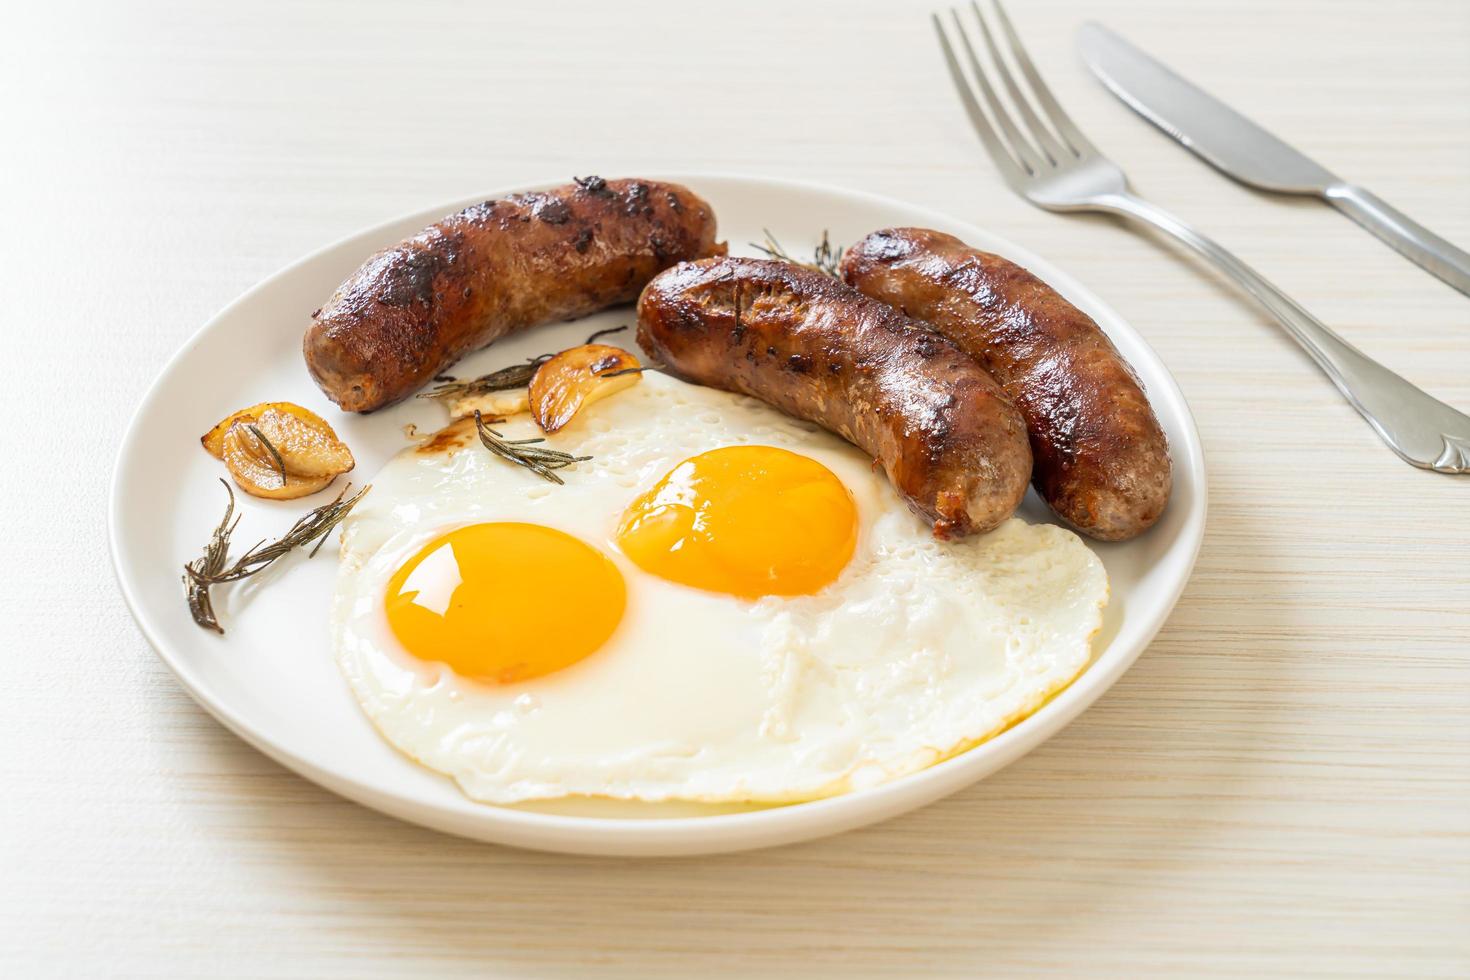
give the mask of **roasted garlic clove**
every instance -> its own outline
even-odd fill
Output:
[[[530,383],[528,393],[532,416],[544,432],[553,433],[564,427],[583,407],[636,384],[641,378],[639,361],[629,352],[609,345],[587,344],[563,351],[540,365]]]
[[[332,482],[334,476],[302,476],[293,474],[283,466],[283,457],[278,458],[261,438],[257,427],[252,422],[238,422],[225,434],[222,445],[222,457],[235,482],[246,492],[254,496],[275,499],[291,499],[308,495],[323,489]]]
[[[288,403],[264,403],[231,415],[202,438],[203,447],[222,458],[236,483],[250,495],[278,499],[289,499],[314,493],[326,487],[336,476],[354,467],[353,455],[326,422],[304,408]]]
[[[260,414],[253,424],[270,442],[283,458],[288,473],[306,477],[334,476],[351,470],[355,464],[352,454],[326,422],[313,416],[311,421],[297,413],[272,407]]]
[[[306,423],[318,428],[335,440],[335,433],[327,422],[316,414],[305,408],[290,402],[263,402],[235,412],[222,420],[201,437],[201,443],[205,449],[217,458],[222,458],[224,437],[231,427],[238,421],[253,421],[269,410],[274,410],[292,415]]]

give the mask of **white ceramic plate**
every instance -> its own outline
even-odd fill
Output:
[[[1011,258],[1037,274],[1094,317],[1140,375],[1170,440],[1175,466],[1174,496],[1162,521],[1139,540],[1113,545],[1092,544],[1108,568],[1112,592],[1091,665],[1076,682],[1019,725],[962,755],[887,785],[816,802],[773,808],[659,806],[591,801],[507,808],[471,802],[447,779],[410,763],[380,738],[362,714],[333,663],[326,616],[335,576],[335,542],[311,561],[293,555],[271,571],[220,593],[216,606],[229,633],[222,638],[197,628],[186,611],[180,583],[181,565],[198,554],[223,509],[222,466],[199,448],[199,434],[233,409],[265,400],[293,400],[326,416],[356,453],[359,483],[405,445],[404,424],[433,428],[444,422],[442,407],[419,399],[367,417],[342,415],[316,388],[303,367],[300,342],[311,312],[372,252],[471,202],[439,205],[340,241],[266,279],[211,320],[168,363],[138,409],[120,449],[111,490],[109,539],[122,592],[146,637],[189,692],[222,723],[280,763],[349,798],[404,819],[460,835],[522,847],[613,855],[685,854],[729,851],[798,841],[866,825],[928,803],[1000,769],[1057,732],[1118,679],[1161,627],[1188,579],[1204,532],[1206,491],[1199,435],[1178,386],[1149,346],[1090,290],[1040,258],[977,227],[890,199],[817,185],[732,176],[670,175],[711,201],[733,253],[749,253],[766,226],[795,254],[806,253],[824,228],[836,243],[848,243],[883,225],[929,225]],[[624,307],[573,323],[540,328],[498,343],[461,363],[454,373],[472,374],[582,341],[592,330],[632,322],[632,310]],[[237,494],[243,514],[236,548],[282,532],[295,516],[327,497],[273,503]],[[1032,522],[1051,519],[1032,494],[1022,512]],[[610,339],[632,344],[631,332]]]

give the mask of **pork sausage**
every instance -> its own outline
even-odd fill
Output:
[[[1170,495],[1172,478],[1167,440],[1136,375],[1092,319],[1027,270],[999,256],[974,249],[951,235],[919,228],[893,228],[872,233],[847,251],[840,268],[846,281],[860,291],[928,323],[971,355],[993,375],[1025,417],[1035,462],[1034,485],[1058,515],[1080,531],[1100,540],[1123,540],[1142,533],[1159,519]]]
[[[652,279],[638,303],[638,341],[644,350],[673,374],[694,383],[754,396],[789,414],[816,423],[840,435],[876,459],[908,506],[930,524],[937,538],[953,538],[991,529],[1011,515],[1025,493],[1032,465],[1023,419],[1000,388],[973,359],[937,332],[819,272],[779,261],[722,257],[680,264]]]
[[[682,260],[725,253],[725,244],[715,242],[716,222],[710,205],[681,185],[639,180],[608,180],[592,177],[546,191],[517,194],[476,204],[373,256],[314,315],[303,344],[308,370],[324,392],[345,411],[369,412],[409,395],[462,356],[516,330],[551,321],[573,319],[613,305],[632,302],[652,275]]]

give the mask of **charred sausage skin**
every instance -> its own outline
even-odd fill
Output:
[[[1093,320],[1027,270],[999,256],[974,249],[951,235],[920,228],[893,228],[872,233],[847,251],[840,268],[846,281],[860,291],[927,322],[970,354],[996,378],[1027,421],[1035,463],[1034,485],[1057,514],[1081,532],[1106,542],[1131,538],[1153,525],[1164,511],[1171,490],[1172,474],[1167,440],[1135,374]]]
[[[990,530],[1011,515],[1025,493],[1032,465],[1023,419],[993,380],[956,345],[927,327],[821,273],[778,261],[722,257],[681,264],[653,278],[638,303],[638,340],[643,349],[675,375],[698,384],[754,396],[791,415],[817,423],[860,447],[882,465],[896,491],[944,539]]]
[[[716,221],[710,205],[681,185],[632,179],[608,180],[592,177],[546,191],[517,194],[476,204],[373,256],[314,315],[303,344],[309,373],[325,393],[344,410],[367,413],[409,395],[462,356],[516,330],[543,323],[576,318],[613,305],[632,302],[651,277],[679,261],[724,253],[725,245],[716,242]]]

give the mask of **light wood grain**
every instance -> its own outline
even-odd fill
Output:
[[[1273,327],[1184,259],[1103,219],[1049,216],[1006,194],[961,121],[920,6],[887,2],[690,4],[44,3],[9,8],[0,41],[3,384],[0,743],[0,973],[9,976],[564,976],[1467,975],[1470,961],[1470,484],[1399,464]],[[181,692],[139,636],[116,593],[105,549],[104,504],[113,451],[134,405],[167,356],[219,306],[294,257],[371,222],[487,188],[563,175],[692,169],[740,171],[832,181],[946,209],[1043,253],[1097,290],[1154,343],[1192,402],[1207,448],[1213,510],[1197,573],[1171,622],[1127,677],[1070,729],[1016,765],[956,797],[885,825],[804,846],[708,860],[606,861],[524,853],[442,837],[348,804],[270,763],[221,729]],[[1470,303],[1321,205],[1267,198],[1226,181],[1145,126],[1083,73],[1070,42],[1084,18],[1102,19],[1317,157],[1463,245],[1470,237],[1470,8],[1462,2],[1013,2],[1013,16],[1065,104],[1147,195],[1221,238],[1353,341],[1450,402],[1470,407]]]

